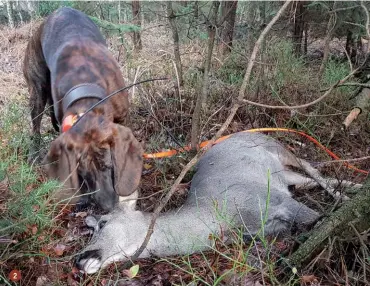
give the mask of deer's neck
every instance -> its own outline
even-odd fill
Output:
[[[218,232],[222,226],[222,223],[216,219],[215,214],[207,208],[200,209],[192,207],[192,208],[184,207],[178,211],[166,213],[158,217],[153,233],[148,245],[147,249],[149,253],[156,255],[160,257],[174,255],[179,255],[196,252],[207,248],[207,246],[212,246],[212,240],[209,239],[210,234]]]

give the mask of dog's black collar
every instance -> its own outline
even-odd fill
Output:
[[[104,98],[105,98],[106,94],[105,90],[100,86],[96,84],[90,83],[82,83],[71,88],[65,95],[62,101],[62,103],[63,113],[67,112],[66,111],[72,104],[81,99],[88,98],[95,98],[100,100]],[[58,107],[54,106],[55,115],[58,121],[59,121]]]

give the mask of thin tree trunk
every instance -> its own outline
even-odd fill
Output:
[[[14,22],[13,13],[12,4],[10,0],[6,0],[6,4],[8,20],[9,26],[10,28],[14,28]]]
[[[254,21],[255,17],[254,16],[257,3],[258,2],[252,1],[251,1],[246,4],[248,4],[247,11],[247,40],[246,47],[247,55],[250,55],[254,46],[254,30],[253,32]]]
[[[125,7],[123,15],[123,22],[126,23],[129,21],[129,9],[125,9],[127,8]]]
[[[209,87],[209,76],[211,65],[212,56],[213,50],[216,31],[217,16],[220,3],[219,1],[214,1],[212,6],[212,10],[208,25],[208,40],[207,57],[205,62],[204,71],[202,90],[201,94],[198,95],[195,108],[193,113],[192,120],[191,143],[192,148],[196,148],[198,141],[200,126],[201,110],[203,106],[204,109],[208,93]]]
[[[194,18],[197,20],[199,16],[199,8],[198,1],[194,1]]]
[[[225,55],[231,52],[232,43],[233,39],[234,28],[236,15],[237,5],[238,4],[237,0],[232,0],[234,1],[223,1],[221,5],[222,19],[224,19],[223,27],[221,37],[221,52],[224,56]]]
[[[354,41],[353,46],[353,48],[351,53],[351,57],[356,65],[359,64],[358,61],[358,50],[360,54],[363,49],[362,43],[361,41],[361,37],[358,36],[356,40],[356,45]]]
[[[136,0],[134,1],[132,1],[132,8],[133,20],[133,24],[140,27],[140,2]],[[141,36],[139,31],[135,31],[134,33],[133,31],[134,42],[134,46],[135,52],[142,50],[142,45]]]
[[[267,66],[261,64],[256,66],[256,93],[254,94],[249,97],[253,100],[257,100],[259,97],[261,89],[262,90],[264,90],[264,74],[265,74],[264,70]],[[259,10],[261,19],[260,30],[258,31],[259,35],[264,28],[265,28],[266,22],[266,1],[263,1],[260,3],[261,5]],[[264,62],[265,48],[265,41],[264,39],[261,43],[259,58],[259,60],[262,64]]]
[[[305,3],[302,1],[296,1],[296,7],[295,20],[293,36],[293,41],[295,45],[295,51],[296,55],[300,56],[301,54],[302,43],[304,27],[304,23]]]
[[[173,11],[172,6],[172,2],[168,0],[167,5],[167,17],[168,17],[172,32],[173,40],[174,51],[175,61],[177,71],[179,80],[179,84],[181,88],[183,86],[183,82],[182,67],[180,54],[179,41],[179,37],[176,23],[175,19],[176,17]]]
[[[118,23],[121,23],[121,1],[118,1],[118,9],[117,7],[118,11]]]
[[[345,48],[348,55],[351,55],[352,48],[353,46],[353,41],[352,32],[353,31],[349,30],[347,32],[346,40],[346,44]]]
[[[307,56],[308,50],[308,36],[309,26],[307,22],[305,23],[304,34],[304,56]]]

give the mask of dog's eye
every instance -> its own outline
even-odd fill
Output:
[[[99,230],[103,228],[105,225],[107,221],[100,221],[98,227],[99,225]]]

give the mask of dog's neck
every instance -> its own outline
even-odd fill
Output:
[[[104,89],[98,85],[97,84],[89,83],[83,83],[73,87],[67,92],[63,98],[62,102],[63,110],[63,114],[66,114],[68,109],[69,108],[75,103],[81,99],[85,99],[92,98],[100,100],[106,97],[106,93]],[[59,118],[58,109],[56,106],[54,110],[55,111],[55,115],[57,119]]]

